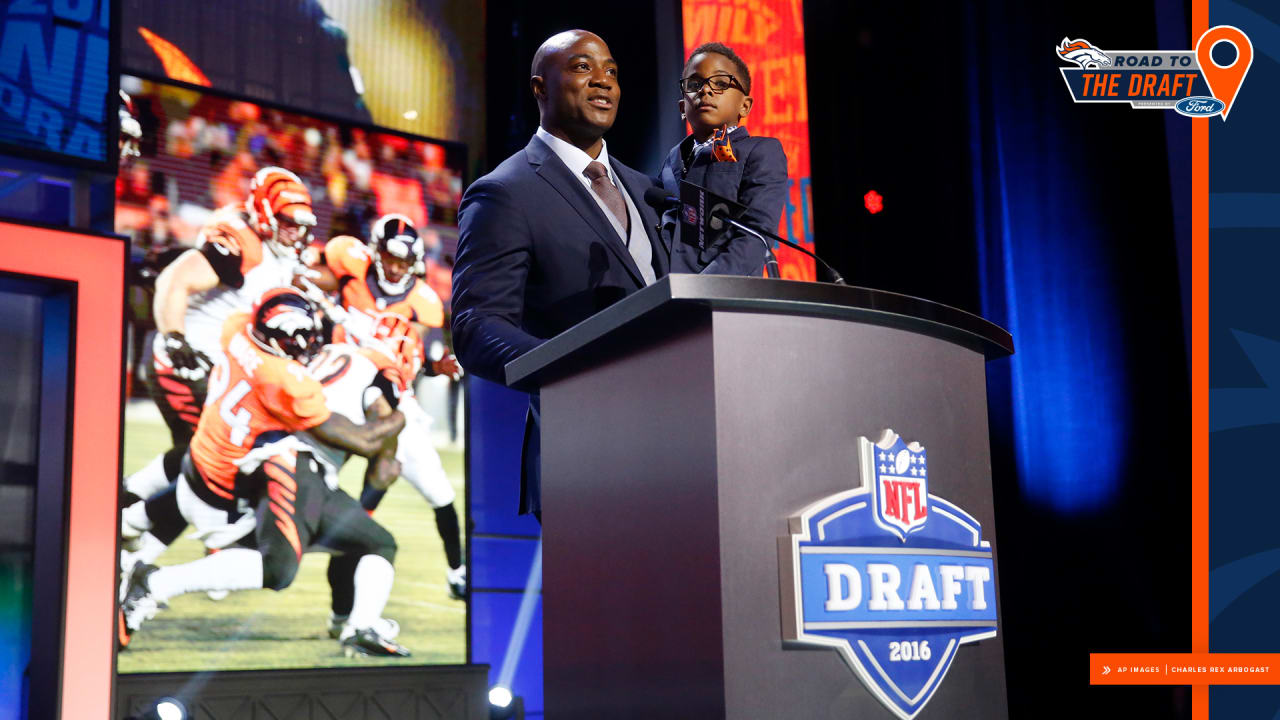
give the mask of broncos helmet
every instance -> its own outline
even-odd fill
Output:
[[[389,295],[397,295],[406,291],[411,287],[416,275],[421,272],[421,268],[425,254],[425,244],[408,217],[400,214],[388,214],[374,222],[371,239],[374,251],[374,261],[380,288]],[[383,261],[383,253],[403,261],[409,268],[395,281],[389,280]]]
[[[294,360],[305,366],[319,352],[323,344],[321,320],[314,304],[297,289],[285,287],[270,290],[262,295],[253,306],[250,337],[261,349],[275,356]]]

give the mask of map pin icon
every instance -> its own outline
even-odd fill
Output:
[[[1221,114],[1224,121],[1253,59],[1253,49],[1249,38],[1238,28],[1228,25],[1221,25],[1207,30],[1198,40],[1196,46],[1197,61],[1213,97],[1225,103]],[[1212,58],[1212,48],[1220,42],[1227,42],[1235,47],[1237,56],[1233,63],[1226,66],[1218,65]]]

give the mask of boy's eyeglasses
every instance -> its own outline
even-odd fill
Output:
[[[736,88],[746,93],[734,76],[727,74],[718,74],[705,79],[694,76],[683,79],[679,82],[682,91],[691,95],[697,95],[705,85],[709,85],[714,93],[719,94],[724,92],[730,88]]]

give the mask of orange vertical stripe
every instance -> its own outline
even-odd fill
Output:
[[[1191,372],[1192,398],[1192,569],[1192,652],[1202,653],[1209,652],[1209,528],[1208,379],[1209,227],[1208,222],[1209,164],[1209,118],[1194,118],[1192,122],[1192,345]],[[1209,28],[1208,0],[1192,0],[1191,45]],[[1209,688],[1207,684],[1192,684],[1192,720],[1207,720],[1209,716]]]

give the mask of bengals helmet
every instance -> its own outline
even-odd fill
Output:
[[[302,249],[306,247],[306,234],[318,223],[313,211],[310,193],[297,175],[280,167],[265,167],[255,174],[250,185],[250,196],[247,203],[250,223],[257,233],[277,256],[297,258]]]
[[[391,295],[398,295],[408,290],[412,285],[416,275],[421,273],[425,251],[425,244],[408,217],[400,214],[388,214],[374,223],[371,239],[374,251],[374,259],[379,285],[384,292]],[[394,260],[407,267],[393,280],[389,279],[395,272],[389,272],[385,266]]]
[[[253,306],[249,337],[262,349],[275,356],[295,360],[305,366],[319,352],[323,344],[320,318],[313,303],[298,290],[290,287],[271,289],[263,294]]]
[[[400,374],[400,388],[402,392],[410,388],[422,368],[424,360],[422,343],[418,334],[408,319],[397,313],[382,313],[375,317],[372,335],[379,350],[396,361]]]

